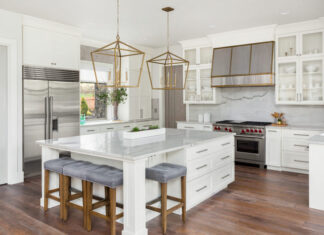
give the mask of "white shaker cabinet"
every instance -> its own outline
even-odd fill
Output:
[[[49,67],[63,69],[79,70],[80,54],[80,36],[72,35],[57,32],[39,28],[31,26],[23,26],[23,65]]]
[[[267,128],[266,133],[266,165],[267,165],[269,169],[277,167],[281,167],[281,158],[282,138],[282,132],[280,128]]]
[[[309,31],[303,31],[287,34],[279,34],[277,37],[277,48],[276,73],[277,77],[276,86],[276,103],[279,104],[306,105],[324,105],[324,55],[323,50],[324,46],[324,31],[322,28],[317,30]]]

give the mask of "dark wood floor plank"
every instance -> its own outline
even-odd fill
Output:
[[[168,215],[168,222],[167,235],[203,235],[228,234],[324,234],[324,212],[308,208],[308,176],[301,174],[271,171],[247,166],[236,166],[236,181],[223,191],[197,206],[188,212],[186,224],[182,224],[181,217],[174,214]],[[104,220],[93,219],[93,231],[89,233],[83,229],[82,214],[79,210],[71,210],[70,217],[67,223],[60,222],[58,207],[51,209],[45,214],[39,204],[39,200],[41,196],[41,177],[27,178],[26,183],[9,186],[0,186],[0,234],[108,234],[109,226]],[[147,223],[148,230],[150,235],[157,235],[162,234],[161,225],[161,216]],[[122,225],[117,223],[117,234],[121,234]]]

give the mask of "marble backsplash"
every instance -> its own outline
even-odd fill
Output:
[[[274,112],[283,112],[288,123],[288,124],[297,125],[324,126],[324,106],[286,105],[275,105],[275,87],[259,87],[253,88],[250,87],[246,88],[222,88],[222,100],[221,104],[215,105],[189,105],[189,121],[197,121],[200,113],[210,112],[212,116],[212,121],[229,120],[269,121],[273,123],[274,119],[270,114]]]

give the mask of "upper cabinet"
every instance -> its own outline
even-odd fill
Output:
[[[191,46],[187,48],[185,47],[183,52],[184,58],[190,62],[188,74],[186,87],[183,94],[185,104],[215,104],[220,102],[220,90],[211,87],[211,71],[212,55],[213,49],[209,45],[199,46],[195,46],[191,45]],[[186,68],[184,68],[184,78],[186,74]]]
[[[324,105],[324,76],[323,72],[324,62],[324,57],[323,50],[324,40],[323,36],[324,30],[320,30],[316,31],[311,31],[299,32],[292,34],[283,34],[277,36],[277,51],[276,72],[277,76],[276,93],[276,103],[279,104],[312,105]]]
[[[274,84],[273,72],[274,48],[274,42],[265,42],[227,47],[219,48],[214,48],[212,67],[212,87],[224,87],[247,86],[273,86]]]
[[[54,30],[53,31],[45,29],[27,25],[23,27],[23,65],[37,66],[50,67],[64,69],[79,70],[80,54],[80,37],[76,35],[65,33],[58,32]]]

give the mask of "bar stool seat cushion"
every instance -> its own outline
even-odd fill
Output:
[[[146,178],[149,179],[157,181],[161,183],[167,183],[168,181],[179,177],[186,176],[187,170],[187,168],[183,166],[174,164],[166,163],[162,163],[150,168],[146,168]]]
[[[63,167],[63,175],[81,179],[82,180],[86,180],[87,176],[87,172],[94,169],[98,168],[99,166],[86,161],[75,161],[74,163],[67,165]]]
[[[106,186],[110,188],[115,188],[123,184],[123,171],[119,169],[110,166],[104,165],[100,165],[98,168],[90,170],[87,172],[87,176],[86,180],[93,183],[97,183]]]
[[[44,163],[44,168],[47,170],[58,173],[59,174],[63,174],[63,167],[70,164],[75,163],[76,161],[68,157],[64,157],[64,158],[55,159],[53,160],[49,160]]]

